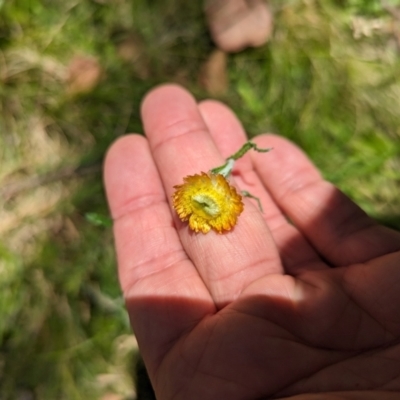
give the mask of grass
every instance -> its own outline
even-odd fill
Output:
[[[37,398],[84,399],[135,399],[133,364],[138,357],[136,342],[131,333],[118,286],[111,231],[105,225],[87,222],[86,213],[108,216],[99,167],[106,149],[115,138],[127,132],[142,132],[139,109],[143,94],[156,84],[171,80],[185,85],[200,99],[210,96],[199,83],[199,71],[214,47],[208,33],[200,2],[127,0],[11,0],[0,2],[0,221],[0,373],[1,399]],[[238,113],[250,137],[262,132],[273,131],[290,138],[302,146],[326,176],[376,218],[399,229],[398,186],[400,179],[400,127],[399,32],[395,30],[395,17],[378,1],[345,1],[289,0],[270,2],[275,14],[275,31],[269,45],[228,56],[229,89],[220,98]],[[82,93],[73,92],[67,78],[70,62],[77,55],[96,59],[100,77]]]

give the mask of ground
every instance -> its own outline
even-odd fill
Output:
[[[321,169],[325,177],[336,184],[376,219],[400,229],[397,188],[400,181],[400,20],[399,1],[315,0],[269,1],[275,19],[271,40],[263,46],[229,54],[218,51],[210,36],[201,3],[181,0],[10,0],[0,2],[0,218],[0,372],[1,399],[81,399],[124,400],[136,398],[134,366],[139,356],[134,336],[131,332],[118,287],[112,237],[101,177],[101,164],[107,147],[115,138],[128,132],[143,133],[138,108],[145,92],[159,83],[173,81],[184,85],[199,99],[214,97],[228,104],[238,113],[250,137],[263,132],[275,132],[290,138],[300,145]],[[139,398],[152,398],[147,388]]]

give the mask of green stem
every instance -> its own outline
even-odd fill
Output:
[[[260,210],[263,214],[263,210],[260,199],[257,197],[251,194],[251,193],[247,191],[243,191],[241,192],[244,197],[248,197],[253,199],[257,201]]]
[[[230,158],[228,158],[226,162],[226,163],[221,166],[211,169],[210,173],[211,172],[213,174],[220,174],[224,176],[226,178],[229,176],[233,168],[234,164],[234,159]]]
[[[263,152],[261,153],[269,152],[273,148],[269,148],[263,149],[258,147],[254,142],[248,141],[234,154],[227,158],[226,162],[222,165],[212,169],[209,171],[213,174],[220,174],[227,178],[231,173],[234,165],[234,161],[235,161],[244,156],[248,151],[252,149],[258,152]]]
[[[273,149],[271,148],[267,148],[265,149],[257,147],[258,146],[254,143],[250,141],[248,141],[235,153],[227,159],[231,159],[236,160],[244,156],[245,153],[252,149],[258,152],[264,153],[267,152],[268,152]]]

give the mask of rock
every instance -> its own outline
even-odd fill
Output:
[[[249,47],[257,47],[266,43],[272,34],[273,24],[273,19],[272,12],[264,0],[206,0],[205,11],[212,37],[217,46],[222,50],[226,52],[237,52]]]

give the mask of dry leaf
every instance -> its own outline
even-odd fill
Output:
[[[127,36],[121,40],[117,43],[117,53],[121,59],[128,63],[132,65],[134,70],[139,77],[143,79],[147,79],[150,75],[149,71],[150,71],[149,63],[144,50],[144,46],[139,36],[133,33]]]
[[[200,82],[202,86],[206,89],[208,93],[215,96],[224,94],[228,88],[227,65],[227,57],[226,53],[220,50],[214,50],[210,55],[207,61],[203,65],[201,69],[200,78]]]
[[[99,84],[103,73],[103,70],[98,60],[89,56],[82,55],[78,56],[75,56],[71,61],[68,67],[67,92],[73,95],[90,92]]]

